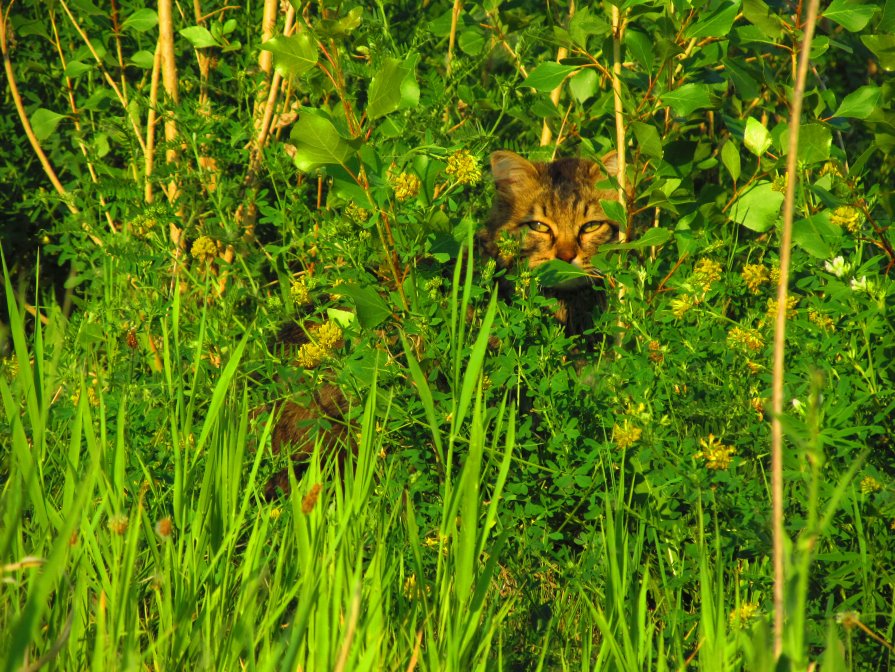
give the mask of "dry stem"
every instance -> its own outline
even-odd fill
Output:
[[[818,12],[819,0],[809,0],[808,12],[800,54],[789,125],[789,146],[787,160],[787,180],[784,205],[784,216],[780,255],[780,277],[778,285],[777,306],[774,335],[774,353],[772,399],[772,480],[773,544],[774,586],[774,656],[779,659],[783,646],[785,577],[784,572],[783,469],[783,442],[781,418],[783,410],[783,387],[785,348],[786,308],[787,302],[795,190],[797,181],[798,145],[799,130],[804,92],[809,62],[809,54]]]

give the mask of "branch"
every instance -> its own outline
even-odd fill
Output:
[[[775,322],[772,400],[772,492],[774,591],[774,656],[779,660],[783,647],[785,582],[784,569],[783,479],[783,442],[781,418],[783,411],[783,383],[785,351],[786,309],[787,302],[795,191],[798,178],[797,167],[797,156],[799,132],[806,77],[808,69],[810,48],[817,19],[819,0],[808,0],[808,12],[800,54],[789,125],[789,147],[787,159],[787,180],[784,204],[784,218],[780,254],[780,277],[778,285],[776,318]]]

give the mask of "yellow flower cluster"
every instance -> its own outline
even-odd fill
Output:
[[[291,282],[290,289],[290,295],[294,303],[299,306],[304,306],[311,303],[310,294],[306,275],[301,277]]]
[[[672,314],[678,319],[681,319],[688,311],[699,303],[699,300],[693,296],[688,294],[684,294],[676,298],[671,301]]]
[[[193,244],[191,248],[191,256],[201,262],[210,262],[217,254],[217,245],[209,236],[200,236]]]
[[[754,294],[758,294],[762,285],[768,283],[770,279],[770,274],[768,268],[762,264],[746,264],[743,268],[741,275],[749,290]]]
[[[759,332],[751,329],[744,329],[738,326],[734,326],[728,333],[727,339],[729,344],[740,347],[742,349],[749,350],[755,352],[761,350],[764,345],[764,341]]]
[[[752,619],[758,612],[759,607],[757,603],[749,602],[743,602],[740,607],[732,610],[729,615],[729,622],[731,626],[739,626],[743,625]]]
[[[707,439],[700,439],[699,443],[703,450],[695,455],[695,458],[706,459],[706,469],[717,470],[727,469],[730,465],[732,458],[737,452],[735,447],[724,444],[711,433]]]
[[[333,322],[327,322],[316,329],[312,337],[316,339],[301,346],[296,356],[298,365],[308,369],[316,368],[342,344],[342,329]]]
[[[482,173],[477,161],[467,149],[461,149],[451,155],[448,159],[448,164],[445,172],[454,177],[458,184],[465,185],[476,185],[481,179]]]
[[[416,196],[419,192],[421,184],[419,177],[412,173],[401,172],[391,180],[394,188],[395,196],[400,202]]]
[[[613,439],[616,445],[619,449],[623,450],[629,447],[639,440],[642,434],[642,429],[630,424],[626,418],[621,425],[615,424],[613,428]]]
[[[881,483],[878,480],[871,476],[865,476],[861,481],[859,486],[862,494],[869,494],[880,491],[883,487]]]
[[[352,221],[359,224],[364,223],[369,220],[370,212],[352,202],[348,204],[345,210],[345,215]]]
[[[831,223],[840,226],[844,226],[850,233],[854,234],[860,231],[863,220],[861,212],[852,206],[845,205],[837,208],[832,214],[830,218]]]
[[[785,314],[787,319],[792,319],[795,315],[795,311],[799,298],[791,295],[787,297]],[[772,320],[776,319],[776,316],[778,308],[778,300],[775,298],[769,298],[767,304],[766,317]]]
[[[703,258],[697,262],[694,268],[694,275],[697,281],[702,284],[704,291],[708,292],[711,287],[712,283],[720,279],[722,268],[719,263],[711,259]]]
[[[809,309],[808,316],[810,321],[825,331],[835,331],[835,327],[833,319],[828,316],[824,315],[813,309]]]

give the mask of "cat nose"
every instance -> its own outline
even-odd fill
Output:
[[[578,254],[573,244],[560,244],[556,246],[555,254],[556,258],[566,262],[572,262]]]

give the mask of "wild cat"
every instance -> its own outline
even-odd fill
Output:
[[[589,159],[563,158],[548,163],[532,162],[511,151],[495,151],[490,160],[496,194],[486,226],[479,235],[481,250],[505,269],[518,264],[533,268],[553,259],[559,259],[578,267],[586,275],[544,291],[557,301],[556,317],[570,334],[580,334],[591,327],[600,296],[594,285],[595,272],[591,260],[601,246],[619,240],[619,226],[607,217],[599,201],[617,199],[617,191],[605,185],[607,176],[617,172],[617,154],[613,151],[602,158],[602,167]],[[349,403],[342,391],[332,383],[325,383],[299,401],[286,401],[282,406],[273,435],[273,451],[289,450],[298,474],[318,443],[328,456],[344,456],[351,444],[351,434],[346,417]],[[277,489],[288,491],[289,482],[288,469],[271,478],[266,491],[268,497],[275,496]],[[307,342],[307,336],[292,329],[281,333],[282,345],[289,347]],[[516,242],[511,245],[503,244],[506,238]]]
[[[603,244],[618,242],[620,227],[605,214],[600,200],[616,200],[618,192],[605,184],[608,175],[616,174],[618,164],[616,152],[611,152],[602,158],[603,168],[589,159],[563,158],[548,163],[532,162],[512,152],[498,151],[491,154],[491,167],[496,189],[496,197],[485,229],[480,236],[483,250],[505,268],[521,263],[532,269],[555,258],[570,263],[587,275],[544,291],[557,300],[556,318],[564,324],[569,334],[580,334],[591,326],[594,310],[601,300],[592,287],[595,272],[591,260]],[[504,244],[508,237],[516,244]]]

